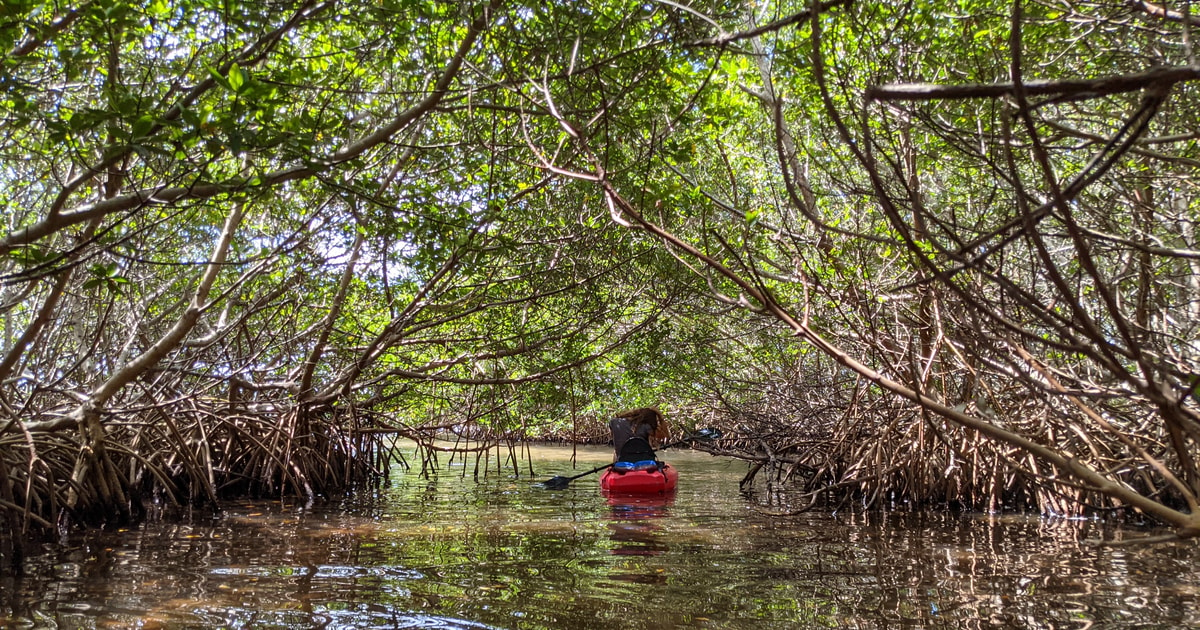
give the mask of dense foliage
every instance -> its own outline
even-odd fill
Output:
[[[0,369],[0,506],[10,535],[60,523],[130,518],[149,492],[170,500],[215,501],[230,491],[315,494],[379,473],[388,462],[379,437],[396,433],[424,440],[442,430],[470,431],[487,444],[503,437],[579,434],[619,407],[661,403],[680,423],[721,421],[736,437],[723,449],[822,493],[864,500],[1028,508],[1065,513],[1133,508],[1176,526],[1180,536],[1200,535],[1196,343],[1200,312],[1194,173],[1199,161],[1192,22],[1174,7],[1122,2],[794,3],[534,3],[409,1],[238,3],[96,0],[70,5],[29,1],[6,4],[0,19],[2,257],[4,340]]]

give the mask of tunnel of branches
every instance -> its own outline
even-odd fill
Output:
[[[1199,535],[1200,247],[1197,242],[1200,117],[1194,22],[1187,3],[968,0],[949,8],[902,2],[519,3],[298,0],[247,6],[184,0],[173,3],[85,2],[72,9],[27,2],[4,18],[0,261],[4,345],[0,371],[0,553],[10,562],[36,537],[137,520],[174,506],[217,506],[232,496],[319,498],[384,479],[395,466],[433,466],[462,457],[475,474],[532,474],[528,441],[603,443],[612,413],[649,404],[663,409],[677,434],[715,426],[725,437],[701,448],[746,461],[745,491],[790,493],[780,512],[826,507],[995,510],[1150,519],[1184,539]],[[421,447],[405,460],[396,440]]]

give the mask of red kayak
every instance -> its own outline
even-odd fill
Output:
[[[605,471],[600,478],[601,489],[606,493],[629,494],[663,494],[673,491],[676,487],[679,474],[675,468],[667,464],[662,464],[661,467],[642,468],[629,470],[622,470],[615,467]]]

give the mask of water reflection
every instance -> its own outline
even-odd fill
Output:
[[[531,482],[571,471],[569,449],[544,449],[534,455],[546,465],[537,479],[493,477],[480,484],[450,468],[431,480],[402,475],[387,487],[350,496],[338,504],[308,509],[276,503],[233,505],[222,515],[86,535],[28,560],[26,578],[0,580],[0,627],[123,628],[472,628],[546,629],[787,628],[1182,627],[1200,625],[1194,602],[1200,594],[1200,554],[1195,545],[1101,548],[1079,544],[1083,539],[1145,535],[1145,531],[1114,529],[1090,521],[1059,521],[1004,515],[808,513],[786,518],[759,515],[736,493],[741,465],[696,454],[673,454],[682,474],[679,491],[671,498],[602,497],[593,478],[556,491],[535,488]],[[583,454],[577,470],[589,469],[612,455],[601,449]]]
[[[669,545],[664,541],[665,526],[655,520],[670,517],[669,506],[674,502],[675,494],[653,495],[646,496],[613,494],[605,496],[610,509],[608,527],[610,531],[610,539],[615,543],[610,552],[615,555],[646,556],[657,556],[669,550]],[[633,576],[625,575],[631,581],[647,581]]]

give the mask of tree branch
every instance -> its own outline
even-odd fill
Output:
[[[1156,68],[1140,73],[1111,76],[1095,79],[1041,80],[1024,82],[1019,86],[1011,82],[988,84],[943,85],[922,83],[881,85],[868,87],[864,95],[866,102],[917,101],[995,98],[1014,95],[1019,88],[1030,96],[1046,96],[1069,97],[1073,100],[1098,97],[1147,89],[1165,90],[1177,83],[1200,79],[1200,68],[1189,66]]]

